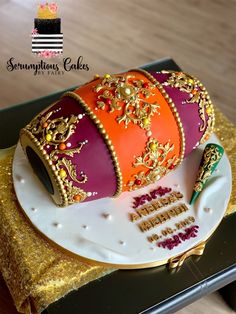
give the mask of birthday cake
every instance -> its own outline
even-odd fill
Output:
[[[46,51],[59,54],[63,52],[63,35],[61,32],[61,19],[57,15],[58,7],[56,3],[53,2],[51,3],[40,4],[38,7],[37,18],[34,19],[34,28],[32,32],[32,53],[41,53]]]
[[[21,130],[20,139],[22,147],[34,171],[58,206],[66,206],[71,204],[118,196],[123,192],[133,191],[154,183],[173,170],[177,168],[185,157],[200,144],[205,142],[213,132],[214,124],[214,112],[212,103],[204,86],[194,77],[182,72],[165,71],[159,72],[149,72],[137,69],[120,74],[112,75],[107,74],[102,77],[97,76],[91,81],[81,86],[72,92],[67,92],[55,103],[34,118],[26,127]]]

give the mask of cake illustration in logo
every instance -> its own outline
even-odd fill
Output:
[[[54,2],[50,3],[46,2],[47,3],[41,4],[38,7],[37,18],[34,19],[34,28],[32,31],[32,53],[37,54],[38,56],[47,58],[57,56],[63,53],[63,35],[61,32],[61,20],[58,16],[58,5]]]

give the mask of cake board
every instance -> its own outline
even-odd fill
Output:
[[[205,145],[202,145],[188,156],[179,167],[160,180],[146,187],[135,191],[122,193],[118,198],[107,198],[73,205],[63,208],[58,208],[53,202],[39,180],[34,174],[30,165],[19,144],[17,145],[13,165],[13,177],[16,194],[24,213],[38,231],[60,247],[84,261],[122,269],[148,268],[164,264],[192,249],[207,239],[214,231],[223,217],[231,194],[231,170],[228,158],[224,155],[214,174],[194,205],[188,204],[190,199],[198,168]],[[132,215],[136,215],[144,206],[133,208],[135,198],[152,193],[160,187],[170,189],[165,195],[166,198],[174,193],[181,193],[183,197],[174,202],[159,208],[149,215],[140,217],[137,222],[131,220]],[[156,215],[165,213],[179,208],[182,204],[186,205],[184,211],[149,231],[142,226]],[[169,246],[167,241],[176,237],[180,237],[174,246]],[[220,143],[214,134],[208,142]],[[154,197],[152,202],[147,202],[147,206],[156,202]],[[164,198],[158,195],[157,201]],[[188,233],[193,233],[189,237],[185,237]],[[204,250],[204,244],[200,251]],[[229,189],[224,189],[225,185]]]

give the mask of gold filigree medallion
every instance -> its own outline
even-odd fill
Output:
[[[151,103],[149,102],[149,98],[154,95],[153,90],[156,86],[151,83],[136,79],[133,75],[119,75],[115,76],[107,74],[98,85],[95,86],[94,91],[97,93],[99,93],[96,104],[98,109],[105,110],[107,109],[110,112],[121,111],[120,115],[116,118],[118,123],[124,122],[126,128],[130,123],[136,124],[140,127],[144,129],[150,129],[151,123],[151,118],[155,113],[159,114],[158,110],[160,106],[157,102]]]
[[[147,143],[145,148],[145,152],[141,156],[135,157],[135,160],[133,164],[134,167],[143,166],[148,170],[146,171],[142,171],[135,175],[133,179],[128,182],[129,190],[131,191],[146,185],[153,183],[158,180],[178,164],[179,160],[176,156],[169,158],[169,153],[173,151],[174,147],[174,144],[170,144],[170,142],[163,144],[159,143],[155,138],[150,138]]]

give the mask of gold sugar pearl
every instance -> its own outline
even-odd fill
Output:
[[[142,122],[144,126],[148,126],[150,124],[150,120],[148,118],[144,118],[143,117]]]
[[[61,178],[65,178],[67,175],[66,171],[64,169],[60,169],[59,174],[59,175]]]
[[[151,142],[149,146],[151,150],[151,151],[155,151],[157,149],[157,145],[153,142],[152,143]]]
[[[211,107],[207,107],[206,110],[206,112],[208,115],[212,113],[212,111]]]
[[[45,139],[46,137],[46,141],[50,142],[52,138],[52,135],[50,134],[46,134],[46,135]]]

